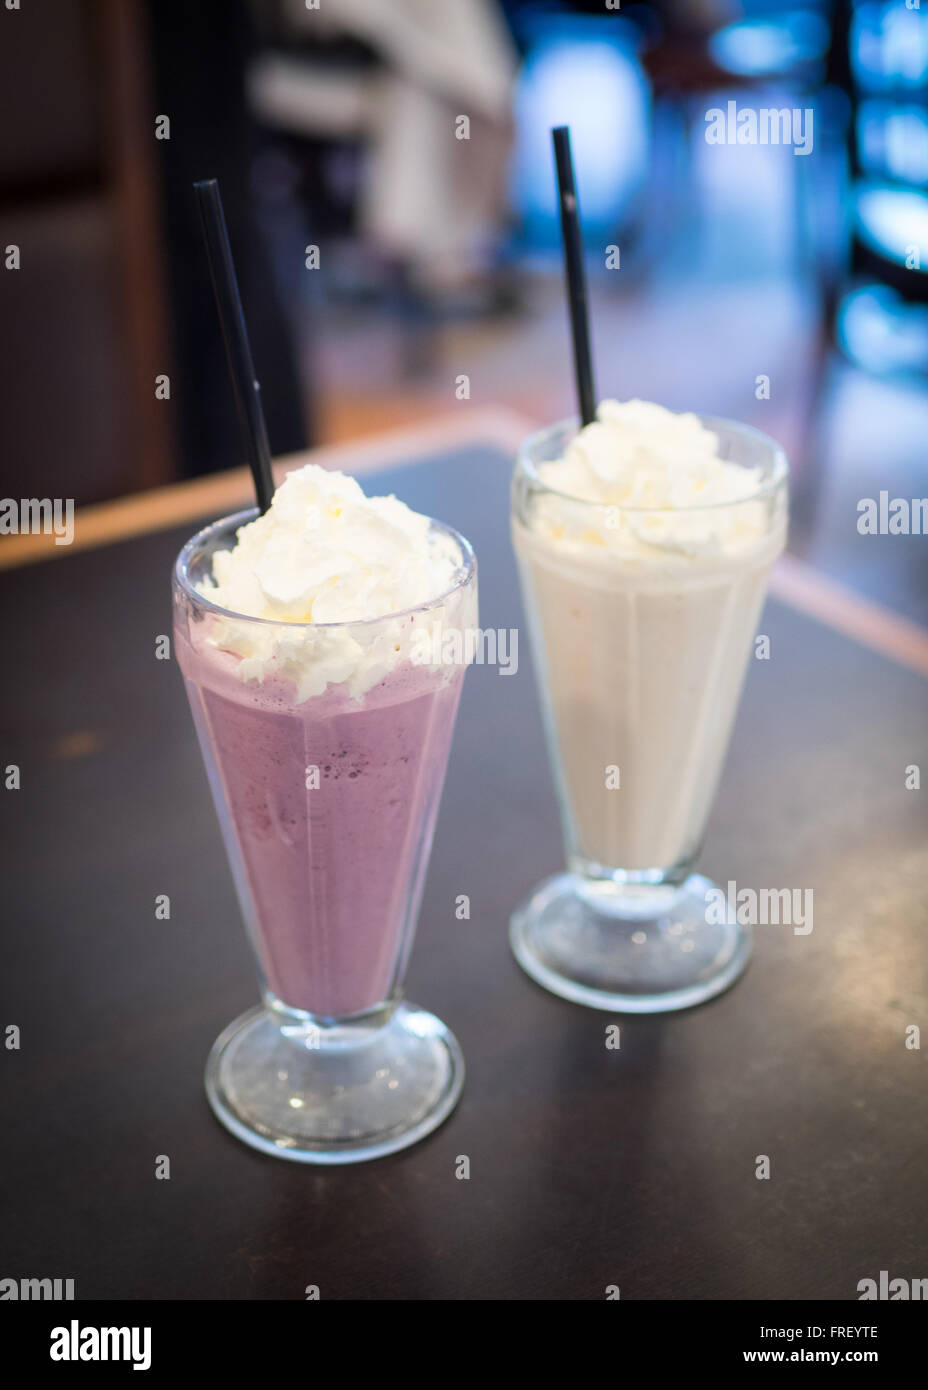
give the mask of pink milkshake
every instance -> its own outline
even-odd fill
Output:
[[[463,1071],[457,1043],[438,1020],[402,1000],[402,981],[413,937],[464,674],[465,633],[476,625],[476,563],[464,538],[389,498],[367,498],[355,480],[311,466],[288,475],[265,515],[230,517],[194,537],[178,558],[174,583],[175,643],[245,923],[258,959],[266,1005],[235,1022],[217,1042],[206,1077],[209,1097],[222,1123],[254,1146],[309,1161],[344,1162],[405,1146],[439,1123],[457,1100]],[[454,639],[435,646],[435,628]]]
[[[180,639],[177,650],[238,889],[241,907],[269,989],[289,1008],[331,1018],[360,1013],[387,1000],[402,972],[418,909],[463,677],[462,668],[445,677],[409,664],[396,668],[358,701],[337,686],[298,704],[292,682],[273,679],[247,686],[236,676],[236,657],[204,647],[198,651]]]

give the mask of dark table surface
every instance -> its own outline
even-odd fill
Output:
[[[561,864],[560,842],[525,634],[515,677],[481,666],[468,674],[407,991],[450,1024],[463,1046],[469,1071],[461,1104],[443,1128],[409,1151],[351,1168],[317,1169],[263,1157],[235,1140],[213,1118],[203,1094],[202,1067],[216,1033],[257,998],[253,973],[176,663],[155,660],[156,637],[169,631],[168,574],[186,527],[12,571],[0,582],[6,647],[1,763],[21,766],[22,789],[1,791],[4,920],[0,1023],[21,1028],[21,1049],[2,1051],[0,1275],[75,1278],[77,1299],[301,1299],[314,1283],[324,1298],[599,1299],[615,1284],[624,1299],[855,1297],[862,1277],[928,1275],[928,1189],[924,1180],[928,1049],[906,1048],[907,1027],[928,1028],[926,796],[904,786],[907,765],[928,769],[928,681],[772,600],[762,620],[772,659],[754,661],[700,867],[721,882],[814,890],[814,932],[760,926],[752,967],[730,993],[677,1016],[618,1019],[553,998],[524,977],[507,950],[507,916],[529,887]],[[425,460],[376,478],[376,486],[459,526],[479,551],[482,625],[511,628],[523,622],[506,521],[509,462],[497,449],[479,448]],[[605,1048],[606,1026],[621,1021],[621,1048]],[[170,895],[171,920],[155,920],[155,897]],[[458,894],[471,895],[471,921],[455,919]],[[754,1176],[760,1154],[770,1156],[770,1181]],[[170,1181],[155,1178],[159,1155],[170,1157]],[[455,1177],[458,1155],[470,1157],[470,1179]]]

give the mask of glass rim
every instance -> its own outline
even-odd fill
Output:
[[[770,475],[753,491],[742,497],[692,506],[657,506],[647,507],[580,497],[553,487],[543,481],[538,474],[536,465],[529,455],[533,445],[559,431],[572,428],[575,437],[579,432],[579,416],[570,416],[536,431],[521,442],[517,455],[517,466],[545,493],[580,506],[595,508],[608,508],[635,515],[697,514],[718,511],[762,500],[777,493],[787,483],[790,471],[785,449],[773,438],[757,428],[723,416],[701,415],[697,412],[680,412],[694,414],[706,427],[723,426],[729,431],[761,443],[770,451]]]
[[[235,532],[260,514],[256,505],[220,518],[194,534],[182,547],[175,560],[173,572],[175,582],[196,604],[220,617],[240,622],[298,630],[329,631],[370,626],[420,613],[440,606],[455,593],[465,587],[476,574],[477,564],[475,552],[469,541],[455,527],[428,516],[429,524],[453,539],[460,549],[461,560],[451,584],[437,595],[416,605],[369,618],[361,618],[324,623],[260,617],[225,608],[200,592],[191,581],[189,573],[194,549],[206,546],[212,537],[223,531]]]

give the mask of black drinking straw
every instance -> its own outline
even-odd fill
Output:
[[[217,179],[194,182],[207,253],[211,278],[224,339],[239,423],[261,513],[267,512],[274,492],[268,434],[260,398],[260,386],[255,375],[242,304]]]
[[[596,411],[588,316],[586,283],[578,208],[568,126],[561,126],[552,130],[557,175],[561,224],[569,310],[577,391],[582,425],[586,425],[594,421]]]

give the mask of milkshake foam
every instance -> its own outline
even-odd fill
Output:
[[[416,666],[410,659],[418,630],[438,620],[451,627],[476,624],[475,582],[460,539],[392,498],[367,498],[355,480],[311,466],[288,475],[267,514],[239,528],[232,548],[216,550],[204,573],[190,575],[194,602],[177,586],[176,645],[242,908],[268,987],[287,1007],[330,1018],[364,1012],[386,999],[399,979],[411,944],[464,672],[463,666]]]
[[[239,673],[243,681],[262,680],[270,670],[294,681],[300,701],[323,692],[329,683],[345,684],[352,695],[363,695],[389,670],[409,659],[409,639],[414,626],[400,621],[368,633],[344,626],[406,611],[435,599],[451,587],[461,563],[460,549],[452,537],[394,497],[367,497],[355,478],[309,464],[288,474],[265,514],[238,529],[234,548],[215,553],[212,574],[200,586],[200,592],[214,604],[233,613],[266,620],[271,626],[242,623],[229,615],[217,623],[211,641],[241,658]]]
[[[522,458],[516,472],[513,535],[525,594],[570,857],[596,870],[665,871],[689,862],[697,852],[725,754],[770,568],[785,539],[785,504],[780,487],[769,488],[761,470],[734,464],[722,456],[718,437],[694,415],[676,415],[652,403],[604,401],[596,421],[572,437],[556,458]]]

